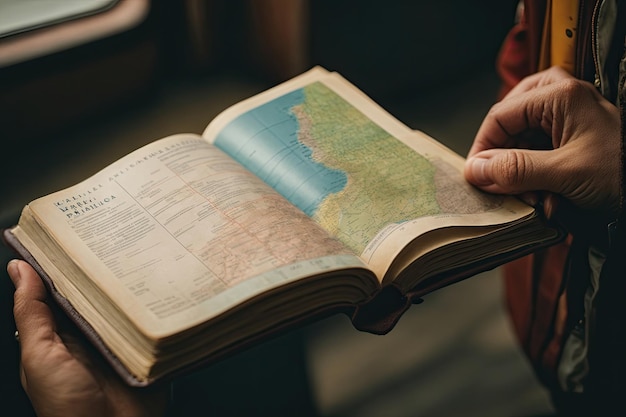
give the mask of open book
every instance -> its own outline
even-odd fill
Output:
[[[427,293],[558,241],[563,236],[557,228],[549,227],[533,208],[515,198],[487,195],[467,184],[461,175],[464,159],[425,134],[403,125],[339,75],[317,67],[300,76],[226,109],[207,126],[203,135],[181,134],[163,138],[132,152],[81,183],[33,201],[25,206],[17,226],[5,231],[4,239],[39,271],[55,298],[130,385],[141,386],[185,372],[305,322],[339,312],[348,313],[357,329],[382,334],[390,330],[405,310]]]

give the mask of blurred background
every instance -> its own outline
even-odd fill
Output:
[[[32,199],[73,184],[142,145],[173,133],[199,132],[224,108],[317,65],[339,72],[408,126],[425,131],[464,156],[483,117],[496,97],[499,83],[494,65],[499,46],[514,20],[517,1],[505,0],[428,2],[424,1],[188,0],[182,1],[118,0],[78,0],[59,2],[28,0],[0,0],[0,132],[2,143],[0,228],[9,227],[17,221],[21,208]],[[174,384],[174,400],[179,409],[172,415],[422,416],[542,416],[553,412],[545,392],[539,387],[513,338],[502,303],[498,269],[428,295],[423,304],[412,307],[390,334],[380,337],[354,331],[347,317],[332,317],[245,351]],[[0,274],[0,368],[2,407],[16,417],[33,415],[18,379],[18,347],[13,337],[12,286],[2,266]],[[4,265],[14,255],[2,246],[0,262]]]

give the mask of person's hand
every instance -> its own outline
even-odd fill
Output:
[[[587,212],[597,214],[596,218],[611,219],[618,213],[620,201],[621,160],[620,116],[618,108],[602,97],[591,84],[574,78],[557,66],[524,79],[501,101],[493,106],[481,125],[469,152],[465,167],[465,177],[469,182],[486,191],[491,193],[525,195],[527,201],[535,202],[544,194],[544,208],[548,217],[558,209],[556,194],[562,196],[575,206]]]
[[[55,320],[51,307],[46,303],[47,292],[40,278],[30,265],[23,261],[12,260],[6,268],[15,286],[14,303],[14,315],[19,337],[21,353],[21,382],[38,416],[87,416],[91,417],[104,416],[110,417],[123,416],[158,416],[164,414],[168,396],[167,387],[136,389],[126,386],[118,376],[96,355],[82,341],[79,335],[69,333],[64,327],[60,317]]]

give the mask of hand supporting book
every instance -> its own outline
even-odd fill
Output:
[[[14,314],[21,351],[21,377],[23,385],[38,416],[66,416],[70,415],[113,416],[136,416],[157,417],[164,414],[167,407],[169,394],[168,386],[156,384],[146,389],[131,388],[109,367],[102,360],[79,335],[69,331],[63,320],[47,304],[47,291],[38,275],[26,262],[13,260],[6,267],[15,287]]]
[[[407,307],[433,291],[562,239],[562,231],[547,224],[539,212],[516,198],[488,195],[469,185],[463,178],[464,159],[422,132],[410,130],[337,74],[318,68],[233,106],[211,121],[202,135],[182,134],[160,139],[124,157],[79,184],[30,202],[24,209],[17,226],[6,231],[5,238],[40,273],[55,300],[130,385],[143,386],[184,373],[307,322],[340,312],[350,315],[357,329],[383,334],[390,331]]]
[[[518,84],[485,118],[469,153],[465,171],[467,180],[490,193],[525,194],[527,200],[535,204],[542,198],[547,217],[555,217],[571,232],[582,235],[601,246],[606,246],[606,226],[618,216],[622,198],[620,190],[621,153],[619,109],[601,96],[591,84],[578,80],[559,67],[554,67],[528,77]],[[534,132],[536,140],[531,141],[523,133]]]

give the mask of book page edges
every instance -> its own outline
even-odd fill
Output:
[[[187,374],[195,369],[214,363],[271,338],[278,336],[292,330],[320,320],[331,315],[342,314],[352,317],[358,307],[353,304],[344,303],[326,306],[322,308],[310,309],[304,314],[289,318],[277,324],[270,329],[235,341],[226,347],[191,362],[148,377],[138,377],[114,354],[93,327],[59,291],[50,277],[28,250],[21,243],[14,234],[15,226],[11,229],[4,229],[2,235],[5,245],[11,248],[23,259],[32,265],[41,278],[56,304],[71,320],[129,386],[140,387],[148,386],[160,380],[167,380]],[[375,297],[375,293],[364,301],[362,306]]]
[[[567,235],[565,229],[555,224],[548,225],[553,232],[550,238],[522,245],[515,249],[491,256],[487,259],[478,260],[429,277],[419,282],[412,288],[408,290],[402,290],[400,283],[392,282],[383,285],[383,289],[371,299],[354,309],[351,316],[352,324],[357,330],[379,335],[387,334],[393,329],[403,315],[412,305],[427,302],[426,296],[435,291],[487,271],[492,270],[514,260],[551,246],[563,241]]]

